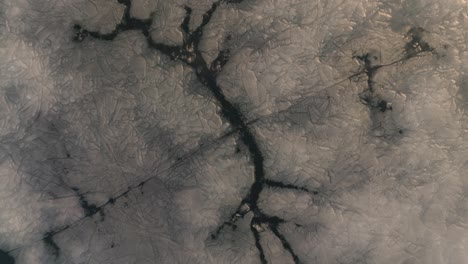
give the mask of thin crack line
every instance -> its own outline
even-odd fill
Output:
[[[142,188],[145,184],[157,178],[161,174],[175,168],[179,166],[191,157],[201,151],[210,147],[220,144],[226,139],[235,134],[236,133],[235,129],[225,133],[225,134],[209,144],[205,144],[197,147],[180,158],[170,166],[142,180],[137,184],[132,185],[128,187],[125,191],[121,192],[117,195],[110,198],[104,203],[98,206],[91,204],[92,208],[85,209],[85,215],[79,218],[71,223],[61,227],[53,231],[49,231],[43,236],[33,241],[35,243],[42,241],[51,241],[55,235],[59,234],[71,228],[79,223],[85,219],[92,217],[103,210],[106,206],[115,204],[120,198],[124,197],[128,194],[135,190]],[[78,197],[80,201],[80,204],[87,203],[84,199],[84,195],[89,194],[94,192],[89,192],[79,193],[79,190],[76,188],[70,188],[77,194],[73,195],[65,196],[66,197]],[[24,245],[5,251],[9,253],[29,246],[30,245]],[[157,168],[155,168],[152,172],[147,174],[153,174]],[[86,208],[87,206],[83,206]]]

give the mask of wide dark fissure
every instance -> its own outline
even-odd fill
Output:
[[[266,215],[259,207],[258,202],[262,190],[267,186],[271,186],[299,191],[310,191],[305,188],[287,184],[265,180],[264,157],[254,133],[252,132],[239,108],[228,100],[217,83],[217,75],[229,59],[230,50],[221,50],[215,60],[210,65],[204,60],[199,47],[204,28],[209,22],[222,1],[218,1],[212,4],[211,8],[204,14],[201,24],[195,29],[191,31],[189,27],[192,11],[191,7],[185,6],[185,16],[180,26],[184,36],[183,44],[178,46],[156,43],[150,35],[151,20],[139,20],[130,17],[129,12],[131,5],[130,1],[121,0],[120,3],[126,6],[122,20],[111,33],[103,34],[86,30],[79,25],[74,25],[75,33],[74,40],[78,42],[84,41],[87,36],[100,40],[110,41],[116,38],[120,32],[128,30],[140,30],[146,38],[149,48],[156,50],[174,60],[181,61],[192,68],[197,78],[212,94],[220,108],[220,114],[231,126],[233,131],[237,131],[240,140],[247,148],[249,156],[254,168],[254,180],[247,194],[242,200],[236,211],[231,215],[231,219],[220,225],[210,237],[216,240],[224,227],[229,226],[236,230],[236,221],[252,211],[253,219],[251,225],[251,229],[261,262],[267,263],[264,251],[261,244],[260,234],[264,229],[258,229],[258,226],[263,226],[272,231],[276,238],[280,240],[282,245],[291,255],[295,263],[300,263],[298,257],[290,246],[286,239],[278,230],[278,224],[286,222],[278,217]],[[82,205],[90,215],[95,214],[96,210],[90,211],[88,207]],[[111,198],[105,205],[114,203],[116,198]],[[127,193],[133,188],[128,188]],[[234,1],[238,3],[242,1]]]
[[[73,40],[79,42],[83,41],[88,37],[104,41],[113,41],[122,31],[133,30],[141,31],[145,37],[149,48],[168,56],[171,60],[180,61],[192,68],[197,78],[212,94],[220,108],[220,115],[232,126],[232,131],[237,132],[240,142],[245,145],[251,162],[253,166],[254,179],[246,196],[242,199],[235,212],[211,234],[211,239],[217,239],[225,227],[237,228],[236,222],[247,214],[252,213],[251,231],[254,237],[259,256],[262,263],[267,263],[265,254],[262,246],[260,233],[269,230],[281,243],[283,247],[291,256],[295,263],[300,263],[299,257],[294,251],[285,237],[279,230],[279,225],[287,222],[281,218],[264,213],[258,205],[261,192],[265,187],[305,192],[315,195],[320,193],[316,190],[312,190],[291,184],[270,180],[265,177],[264,157],[257,140],[247,121],[239,108],[227,99],[217,81],[217,74],[223,70],[223,66],[229,61],[230,50],[220,50],[215,60],[210,64],[205,61],[199,47],[204,32],[204,28],[210,21],[214,13],[223,1],[214,2],[208,11],[204,14],[200,25],[196,29],[190,30],[190,23],[192,12],[191,7],[185,6],[185,16],[179,26],[183,33],[183,45],[169,45],[155,42],[150,35],[152,19],[142,20],[130,17],[131,2],[127,0],[120,0],[119,3],[125,5],[125,10],[121,21],[111,33],[104,34],[83,29],[79,24],[74,26],[75,33]],[[352,76],[357,76],[364,73],[367,77],[367,90],[361,94],[362,101],[370,107],[381,112],[392,110],[391,104],[375,95],[376,90],[374,77],[381,68],[392,65],[426,51],[431,51],[430,47],[423,41],[421,36],[423,32],[420,28],[407,33],[412,39],[405,48],[408,55],[401,60],[385,65],[374,65],[374,56],[370,53],[354,57],[363,63],[363,70]],[[99,207],[91,207],[80,195],[80,202],[85,212],[87,217],[95,214],[108,204],[113,204],[116,200],[137,187],[129,187],[126,191],[116,197],[110,198],[108,202]]]
[[[15,262],[16,262],[14,258],[8,254],[9,253],[0,249],[0,263],[3,264],[15,264]]]
[[[464,240],[468,184],[463,177],[468,166],[468,142],[464,139],[468,125],[468,83],[466,42],[467,10],[461,1],[434,1],[432,5],[414,1],[300,1],[218,0],[195,1],[115,0],[11,1],[1,10],[1,77],[0,170],[4,208],[0,217],[0,264],[119,263],[162,263],[175,264],[198,263],[304,264],[413,263],[418,262],[468,263],[468,240]]]
[[[253,223],[252,222],[250,227],[254,237],[256,247],[259,252],[259,257],[262,264],[267,264],[267,262],[263,248],[261,244],[260,234],[259,231],[257,231]]]

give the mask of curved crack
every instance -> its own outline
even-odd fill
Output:
[[[258,205],[260,194],[265,187],[269,187],[308,192],[313,195],[319,195],[318,191],[294,185],[266,179],[264,165],[264,157],[254,134],[248,127],[257,120],[247,121],[239,109],[227,99],[222,90],[217,83],[217,75],[229,59],[229,50],[221,50],[215,60],[209,65],[204,59],[199,47],[204,28],[210,21],[214,13],[222,2],[231,3],[239,3],[243,0],[231,1],[216,1],[204,15],[201,24],[192,32],[189,27],[192,11],[191,7],[185,6],[185,16],[180,26],[184,36],[183,44],[178,46],[164,44],[155,42],[150,36],[152,19],[135,19],[130,16],[130,10],[131,4],[130,0],[117,0],[126,7],[121,21],[111,33],[104,34],[87,30],[78,25],[74,25],[75,34],[72,39],[78,43],[89,37],[105,41],[112,41],[122,32],[129,30],[138,30],[145,36],[149,47],[156,50],[174,60],[179,60],[192,68],[199,81],[208,88],[220,107],[222,117],[230,123],[232,130],[221,138],[237,133],[241,142],[246,146],[252,163],[254,167],[254,180],[247,194],[241,201],[238,207],[229,220],[224,222],[212,233],[211,238],[216,240],[226,225],[236,229],[236,222],[247,214],[252,213],[253,217],[250,224],[250,229],[253,235],[261,263],[267,263],[266,257],[261,241],[260,233],[268,229],[280,241],[282,246],[291,256],[294,263],[302,263],[284,235],[279,230],[279,225],[286,222],[281,218],[264,213]],[[392,65],[414,57],[423,52],[433,51],[431,47],[421,39],[421,29],[415,29],[407,34],[413,39],[405,48],[407,55],[401,59],[385,65],[372,65],[369,59],[369,54],[355,57],[364,63],[364,69],[344,80],[349,80],[364,73],[367,75],[368,90],[372,96],[374,89],[374,76],[380,68]],[[101,212],[105,206],[113,204],[120,198],[125,196],[133,190],[141,188],[145,183],[154,178],[152,176],[129,188],[118,195],[111,198],[100,206],[90,205],[78,189],[73,189],[80,199],[80,203],[85,212],[85,216],[71,224],[46,233],[42,239],[58,255],[59,248],[53,239],[55,235],[68,229],[77,222]],[[384,112],[391,109],[387,102],[379,101],[373,106]],[[178,165],[183,160],[179,160],[166,170]],[[362,98],[365,102],[367,98]]]
[[[81,41],[87,36],[106,41],[112,40],[121,32],[127,30],[140,30],[146,38],[149,47],[158,51],[172,59],[182,61],[193,69],[199,81],[208,88],[221,108],[221,116],[229,122],[233,129],[238,133],[240,141],[246,146],[252,163],[254,167],[254,180],[247,195],[242,200],[236,211],[232,216],[230,220],[225,222],[212,234],[211,238],[215,240],[226,225],[235,228],[235,222],[240,218],[244,217],[247,213],[252,212],[254,216],[251,224],[251,228],[260,257],[261,263],[267,263],[260,239],[259,231],[256,226],[265,224],[280,241],[284,249],[290,253],[295,263],[299,263],[299,259],[285,238],[278,230],[278,224],[285,222],[277,217],[266,215],[258,206],[258,201],[261,193],[265,186],[271,186],[306,191],[307,189],[290,185],[265,180],[264,158],[257,141],[244,116],[239,109],[226,98],[222,90],[217,83],[216,77],[228,60],[229,56],[229,50],[222,50],[210,66],[204,59],[199,48],[204,28],[209,22],[222,1],[215,1],[209,10],[205,12],[201,24],[192,32],[189,27],[192,11],[190,7],[185,6],[185,16],[180,26],[184,35],[183,45],[178,46],[168,45],[155,42],[149,34],[150,30],[151,20],[139,20],[130,17],[129,13],[131,2],[122,0],[118,1],[126,6],[123,18],[114,31],[107,34],[85,30],[78,25],[74,27],[77,32],[74,39]],[[239,3],[242,1],[226,1],[230,3]]]

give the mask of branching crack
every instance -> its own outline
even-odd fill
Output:
[[[102,33],[88,30],[79,25],[73,26],[75,33],[72,39],[77,42],[83,41],[88,37],[105,41],[112,41],[122,32],[130,30],[140,31],[146,38],[149,48],[156,50],[174,60],[180,61],[191,67],[198,79],[212,94],[220,108],[222,117],[230,123],[232,129],[229,135],[237,133],[241,142],[245,145],[254,168],[254,180],[246,196],[241,200],[239,205],[229,220],[220,225],[211,235],[211,239],[217,239],[226,226],[236,229],[236,221],[250,213],[253,215],[250,225],[250,229],[253,235],[261,263],[267,263],[265,252],[262,245],[260,233],[268,230],[280,241],[282,246],[291,256],[294,263],[302,263],[284,235],[279,231],[279,226],[287,221],[275,216],[271,216],[263,212],[258,205],[260,194],[265,187],[286,189],[307,192],[313,195],[318,195],[318,191],[290,184],[270,180],[265,178],[264,157],[256,138],[244,116],[236,106],[227,99],[217,81],[217,76],[229,59],[229,50],[221,50],[215,60],[210,64],[205,61],[199,48],[204,29],[221,3],[239,3],[243,0],[215,1],[210,8],[203,16],[201,24],[192,31],[189,26],[192,12],[191,7],[185,6],[185,16],[180,26],[184,36],[183,45],[169,45],[155,42],[150,35],[152,19],[137,19],[130,16],[131,0],[117,0],[126,7],[121,21],[111,33]],[[431,50],[427,43],[421,41],[420,30],[409,34],[412,39],[411,46],[405,47],[408,54],[405,58],[386,65],[371,65],[368,54],[355,57],[364,63],[364,69],[352,76],[357,76],[363,73],[367,74],[367,85],[371,95],[375,90],[373,77],[380,68],[394,64],[423,52]],[[84,217],[76,221],[92,216],[101,211],[105,206],[114,204],[118,199],[125,196],[131,191],[142,187],[145,183],[155,177],[150,177],[134,186],[129,186],[126,190],[99,206],[89,204],[80,193],[78,189],[74,190],[80,199],[80,203],[85,213]],[[59,249],[52,237],[70,228],[72,224],[53,231],[49,232],[41,239],[55,251]],[[379,101],[375,106],[384,111],[391,110],[387,102]]]
[[[213,3],[210,8],[203,16],[201,24],[192,31],[189,27],[192,11],[191,7],[185,6],[185,16],[180,26],[184,36],[183,44],[179,46],[169,45],[155,42],[149,35],[151,20],[139,20],[130,17],[129,12],[131,3],[127,1],[119,1],[126,6],[124,17],[114,31],[108,34],[103,34],[82,29],[79,25],[75,26],[76,34],[74,39],[81,41],[87,36],[106,41],[112,40],[121,32],[127,30],[139,30],[145,35],[149,47],[158,51],[172,59],[182,61],[193,69],[199,81],[207,87],[221,108],[221,116],[229,122],[234,131],[237,131],[240,140],[247,148],[251,161],[254,166],[254,180],[247,195],[242,200],[235,213],[231,216],[231,220],[224,222],[210,237],[215,240],[225,226],[230,226],[235,229],[237,220],[243,217],[248,213],[253,213],[251,228],[260,257],[261,263],[267,263],[264,251],[262,247],[259,234],[265,225],[280,240],[284,249],[290,253],[295,263],[299,263],[299,259],[284,236],[279,232],[278,225],[285,221],[274,216],[268,216],[257,205],[262,190],[266,186],[311,192],[308,189],[265,179],[264,158],[256,139],[240,110],[226,98],[222,90],[217,83],[216,79],[217,75],[228,61],[229,57],[229,50],[221,50],[215,60],[210,65],[205,61],[199,47],[204,28],[210,21],[214,13],[223,1],[219,0]],[[107,203],[113,203],[116,198],[111,198]],[[229,3],[239,3],[242,1],[225,1]]]
[[[410,39],[408,43],[404,46],[405,53],[402,58],[387,64],[379,64],[375,65],[372,61],[372,54],[368,53],[361,55],[354,56],[352,57],[364,63],[363,69],[357,73],[351,76],[351,78],[358,76],[364,73],[367,77],[367,89],[363,91],[360,95],[362,102],[372,108],[378,109],[381,112],[392,110],[392,104],[385,100],[381,99],[375,94],[376,90],[374,79],[379,69],[401,63],[412,58],[420,56],[425,53],[431,53],[435,50],[427,42],[423,40],[423,35],[426,31],[418,26],[410,29],[406,35],[406,37]]]
[[[5,264],[13,264],[15,263],[15,259],[11,256],[7,253],[9,252],[3,251],[1,248],[0,251],[0,263]]]

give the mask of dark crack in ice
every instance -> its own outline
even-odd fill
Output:
[[[287,240],[280,232],[278,226],[285,221],[268,215],[261,210],[258,205],[260,194],[266,186],[307,191],[307,189],[277,182],[266,180],[264,166],[264,157],[254,134],[238,107],[228,100],[216,80],[217,74],[229,60],[229,50],[221,50],[213,63],[209,64],[203,58],[199,48],[199,44],[202,37],[204,28],[210,21],[212,16],[223,1],[214,2],[209,10],[205,12],[201,24],[195,29],[191,31],[189,27],[192,11],[191,7],[185,6],[185,16],[180,25],[184,38],[183,44],[179,46],[168,45],[155,42],[149,35],[151,20],[139,20],[130,17],[129,12],[131,4],[129,1],[119,1],[126,6],[122,21],[118,24],[113,32],[106,34],[86,30],[79,25],[74,26],[75,34],[74,39],[82,41],[88,36],[105,41],[113,40],[121,32],[127,30],[140,30],[146,38],[150,48],[154,49],[168,56],[173,60],[182,61],[193,69],[198,79],[212,94],[221,109],[221,115],[238,134],[240,141],[245,145],[254,168],[254,180],[247,195],[242,200],[230,219],[226,221],[212,234],[211,238],[215,240],[226,225],[235,228],[235,222],[248,213],[252,213],[251,229],[261,262],[266,264],[266,257],[261,244],[258,226],[266,226],[280,241],[285,250],[289,252],[295,263],[300,263],[299,259]],[[239,3],[242,1],[227,1],[231,3]],[[108,203],[113,203],[115,198],[111,198]]]
[[[192,9],[188,6],[184,6],[185,16],[181,22],[180,27],[184,36],[182,45],[169,45],[155,42],[150,35],[152,19],[137,19],[130,16],[131,0],[118,0],[125,8],[122,18],[111,33],[102,33],[88,30],[77,24],[73,26],[73,41],[79,43],[84,41],[88,38],[104,41],[112,41],[122,32],[132,30],[140,31],[145,37],[149,48],[168,56],[172,60],[184,63],[192,68],[199,82],[208,89],[220,108],[220,115],[231,125],[231,131],[225,134],[220,140],[237,133],[240,142],[244,145],[253,167],[253,180],[248,192],[239,203],[229,219],[227,219],[212,232],[210,239],[216,240],[226,227],[230,227],[235,230],[237,221],[251,213],[250,228],[261,263],[267,263],[267,259],[260,234],[267,231],[274,235],[289,254],[294,263],[301,263],[300,258],[294,250],[288,240],[280,231],[280,225],[286,223],[285,219],[265,213],[259,205],[260,194],[266,188],[286,189],[301,192],[305,192],[311,195],[319,195],[320,191],[268,179],[265,171],[264,156],[254,131],[251,126],[256,120],[248,121],[238,107],[227,98],[217,82],[217,75],[222,71],[225,64],[229,61],[230,51],[226,49],[220,51],[212,63],[206,62],[199,47],[205,28],[220,5],[224,3],[239,3],[243,0],[223,1],[215,1],[205,13],[199,26],[191,31],[190,24]],[[374,77],[381,68],[392,65],[417,56],[424,52],[429,52],[433,51],[432,47],[423,40],[424,28],[412,28],[407,35],[410,40],[404,47],[406,54],[402,59],[388,64],[374,64],[372,52],[354,57],[363,63],[362,69],[345,80],[350,80],[355,77],[364,74],[367,78],[367,88],[361,95],[362,102],[383,113],[392,110],[391,102],[378,98],[374,93],[376,91]],[[140,189],[155,176],[151,176],[136,184],[128,187],[119,194],[109,198],[106,202],[100,205],[90,204],[78,188],[72,188],[75,193],[84,212],[84,216],[73,223],[46,233],[41,239],[56,257],[60,254],[60,247],[54,242],[54,236],[65,231],[83,219],[92,217],[98,213],[103,217],[103,209],[116,203],[121,197],[125,197],[131,191]],[[14,259],[5,252],[0,250],[0,260],[4,263],[14,263]],[[170,168],[184,161],[184,158],[179,158]],[[239,147],[235,153],[242,152]]]

